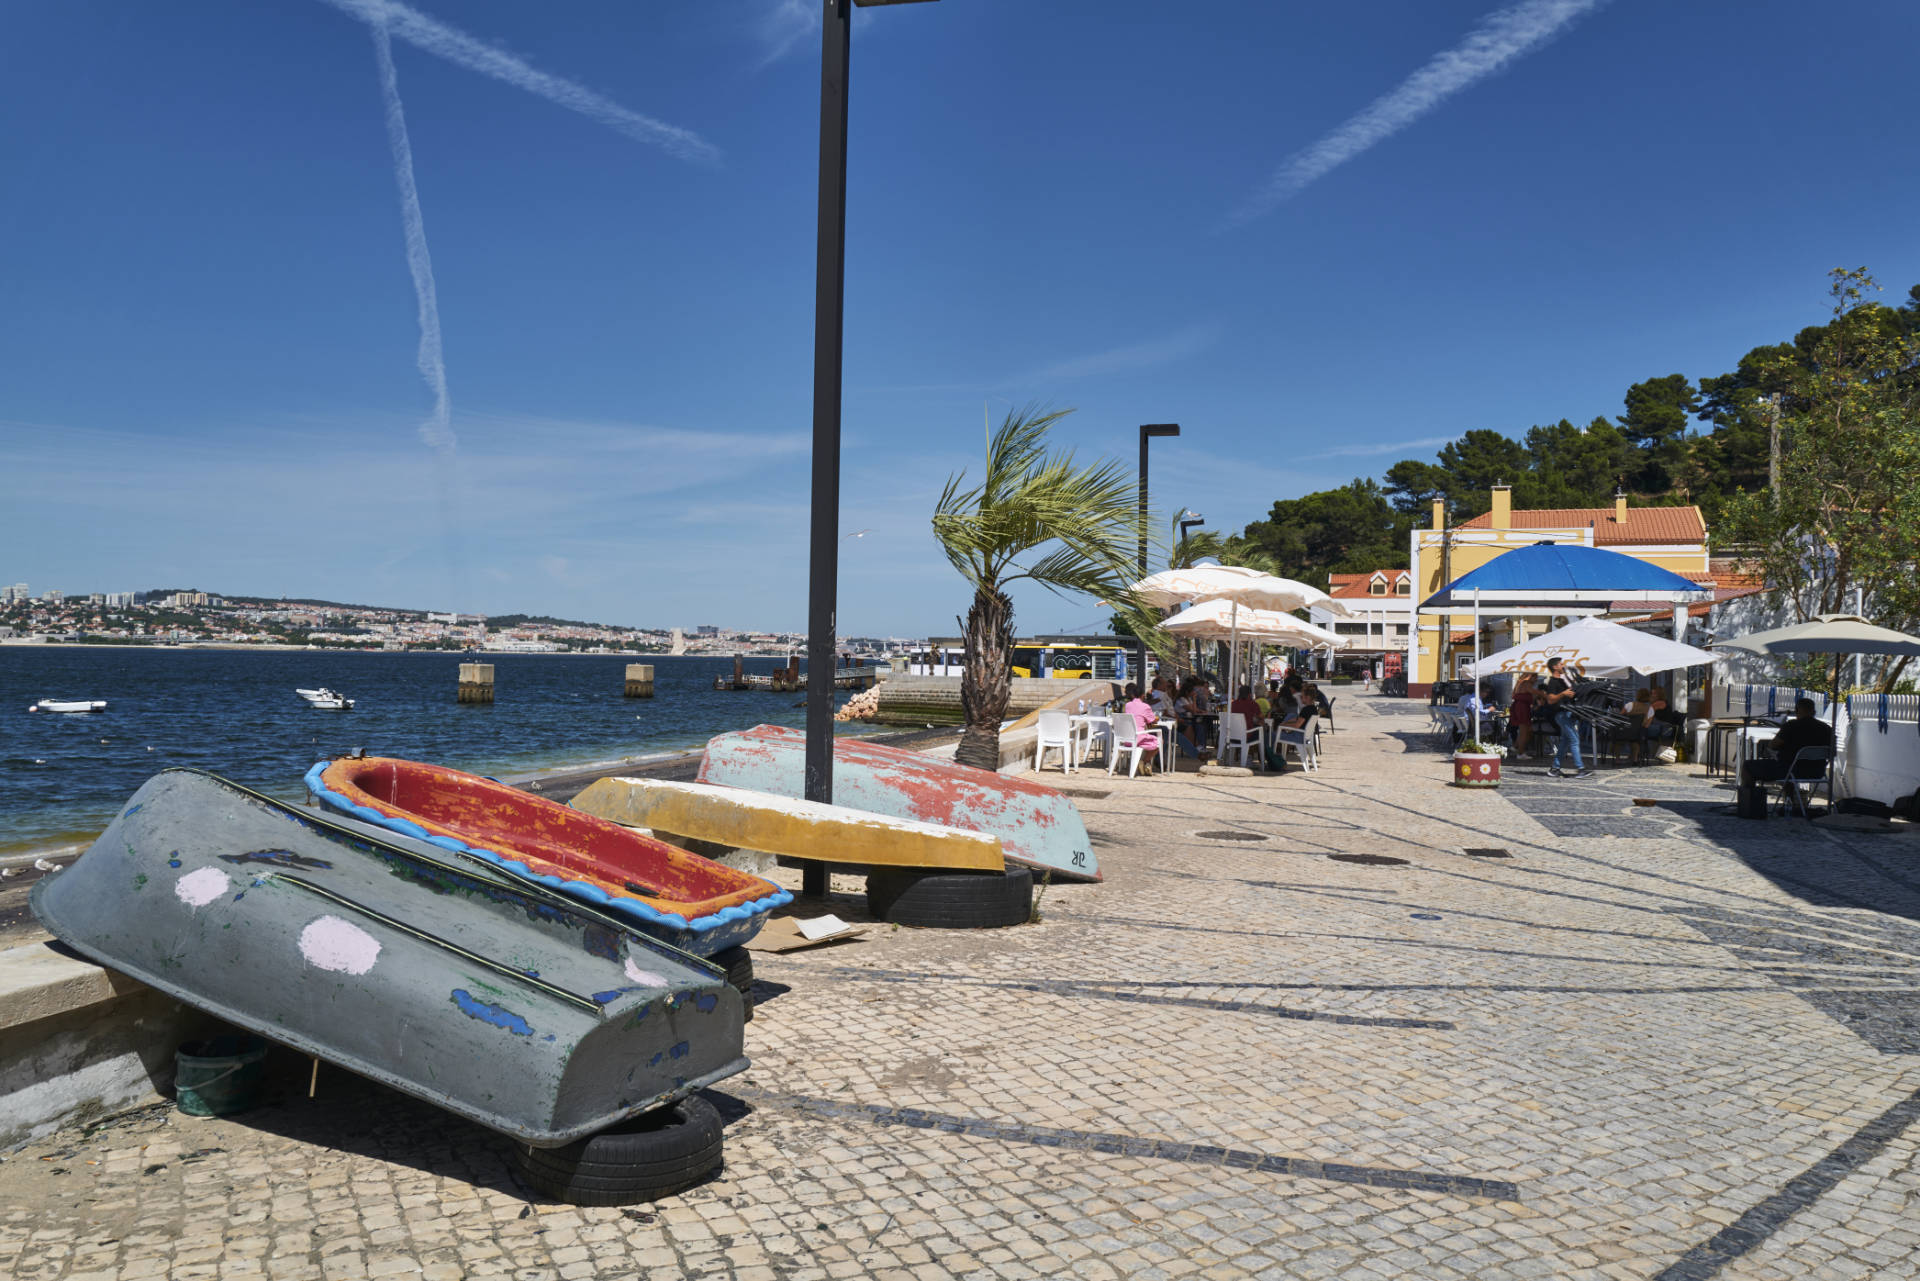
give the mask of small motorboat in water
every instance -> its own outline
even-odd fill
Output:
[[[486,778],[434,765],[391,758],[363,757],[317,763],[306,775],[307,790],[334,812],[474,856],[589,903],[666,942],[704,957],[748,941],[760,930],[770,910],[793,901],[790,893],[766,880],[640,834],[618,824]]]
[[[71,713],[88,713],[105,711],[107,707],[107,700],[74,700],[42,698],[28,708],[28,712]]]
[[[173,769],[147,781],[83,858],[34,885],[31,909],[61,941],[96,961],[245,1029],[379,1081],[538,1147],[558,1146],[662,1106],[744,1069],[742,996],[718,966],[661,943],[607,913],[476,858],[356,822],[289,806],[199,771]]]
[[[296,693],[311,706],[324,710],[352,710],[355,701],[322,686],[316,689],[297,688]]]
[[[1048,871],[1061,880],[1096,881],[1102,879],[1090,836],[1072,799],[1051,787],[990,773],[910,750],[851,739],[837,739],[833,745],[833,804],[914,821],[987,833],[999,838],[1006,864]],[[704,751],[698,781],[796,798],[804,795],[805,736],[797,730],[766,724],[712,738]]]

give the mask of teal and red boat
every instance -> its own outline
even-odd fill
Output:
[[[994,835],[1000,840],[1006,863],[1050,873],[1059,880],[1098,881],[1101,877],[1091,838],[1072,799],[1055,789],[1021,779],[1002,776],[910,750],[851,739],[837,739],[834,744],[832,802],[837,806]],[[805,736],[797,730],[766,724],[710,739],[703,755],[698,781],[796,798],[803,796]]]
[[[746,942],[759,932],[769,912],[792,901],[791,893],[759,877],[685,851],[622,826],[486,778],[435,765],[381,756],[319,762],[306,775],[307,790],[332,811],[450,850],[470,854],[613,913],[653,936],[702,957]]]

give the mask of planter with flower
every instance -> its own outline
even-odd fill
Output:
[[[1501,776],[1501,763],[1507,748],[1470,739],[1461,744],[1453,753],[1454,775],[1452,781],[1455,786],[1498,788]]]

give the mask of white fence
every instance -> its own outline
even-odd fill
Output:
[[[1891,804],[1920,790],[1920,695],[1861,694],[1844,697],[1838,718],[1840,792]],[[1714,685],[1712,713],[1715,718],[1790,716],[1799,697],[1812,698],[1821,719],[1830,719],[1832,710],[1825,692],[1767,685]]]

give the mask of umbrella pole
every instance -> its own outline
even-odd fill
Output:
[[[1237,666],[1238,635],[1237,630],[1238,601],[1234,601],[1231,608],[1228,674],[1228,687],[1223,693],[1227,707],[1231,706],[1233,691],[1232,678]],[[1215,759],[1217,763],[1224,760],[1227,713],[1224,708],[1217,716],[1216,749]]]
[[[1477,744],[1481,739],[1481,710],[1479,692],[1481,687],[1479,669],[1481,642],[1480,588],[1476,587],[1474,591],[1474,611],[1473,615],[1474,637],[1474,666],[1472,675],[1475,709],[1473,738]]]

